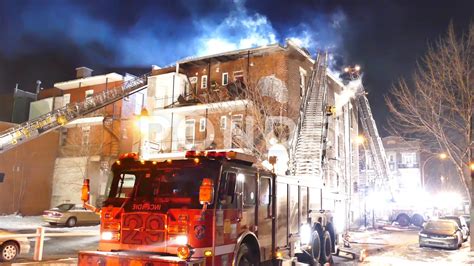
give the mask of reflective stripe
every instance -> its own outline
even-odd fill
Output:
[[[232,253],[234,252],[235,244],[227,244],[229,245],[217,246],[215,249],[215,254],[212,255],[216,256]],[[207,247],[203,248],[194,248],[195,252],[193,256],[198,257],[204,257],[204,252],[208,250],[212,251],[212,247]]]

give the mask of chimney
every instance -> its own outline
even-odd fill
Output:
[[[79,67],[77,68],[76,69],[76,78],[84,78],[92,76],[92,72],[93,70],[89,68],[85,67]]]

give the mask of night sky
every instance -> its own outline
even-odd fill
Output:
[[[327,49],[333,54],[332,69],[341,70],[345,64],[360,64],[364,71],[364,82],[377,121],[383,126],[387,112],[383,98],[394,82],[401,78],[409,79],[416,63],[426,51],[428,42],[433,42],[447,30],[451,20],[458,32],[466,31],[470,20],[474,21],[474,0],[451,0],[447,1],[425,0],[386,1],[380,0],[350,1],[283,1],[269,0],[247,1],[240,0],[202,1],[185,0],[163,1],[88,1],[0,0],[0,93],[11,92],[18,82],[20,89],[34,91],[37,79],[42,81],[42,87],[51,87],[55,82],[73,79],[77,66],[86,66],[95,70],[94,75],[117,70],[121,75],[126,71],[137,74],[149,71],[152,64],[166,66],[184,57],[208,54],[241,48],[245,48],[285,41],[288,37],[305,47],[313,54],[319,49]]]

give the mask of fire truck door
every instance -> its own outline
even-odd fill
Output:
[[[271,177],[261,175],[259,184],[258,207],[258,229],[257,233],[261,248],[261,254],[264,260],[270,259],[272,254],[272,197],[271,193],[272,189],[272,181]]]

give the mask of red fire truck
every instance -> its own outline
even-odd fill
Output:
[[[101,210],[101,236],[98,251],[84,251],[79,253],[79,265],[278,265],[290,261],[303,261],[313,265],[330,261],[336,245],[336,234],[331,213],[321,210],[320,200],[321,188],[316,185],[314,178],[289,176],[277,176],[273,173],[255,166],[255,158],[241,153],[209,151],[204,152],[188,151],[185,158],[161,161],[152,161],[139,160],[136,153],[125,154],[112,165],[113,176],[107,198]],[[87,201],[88,187],[86,183],[83,188],[83,200]]]

